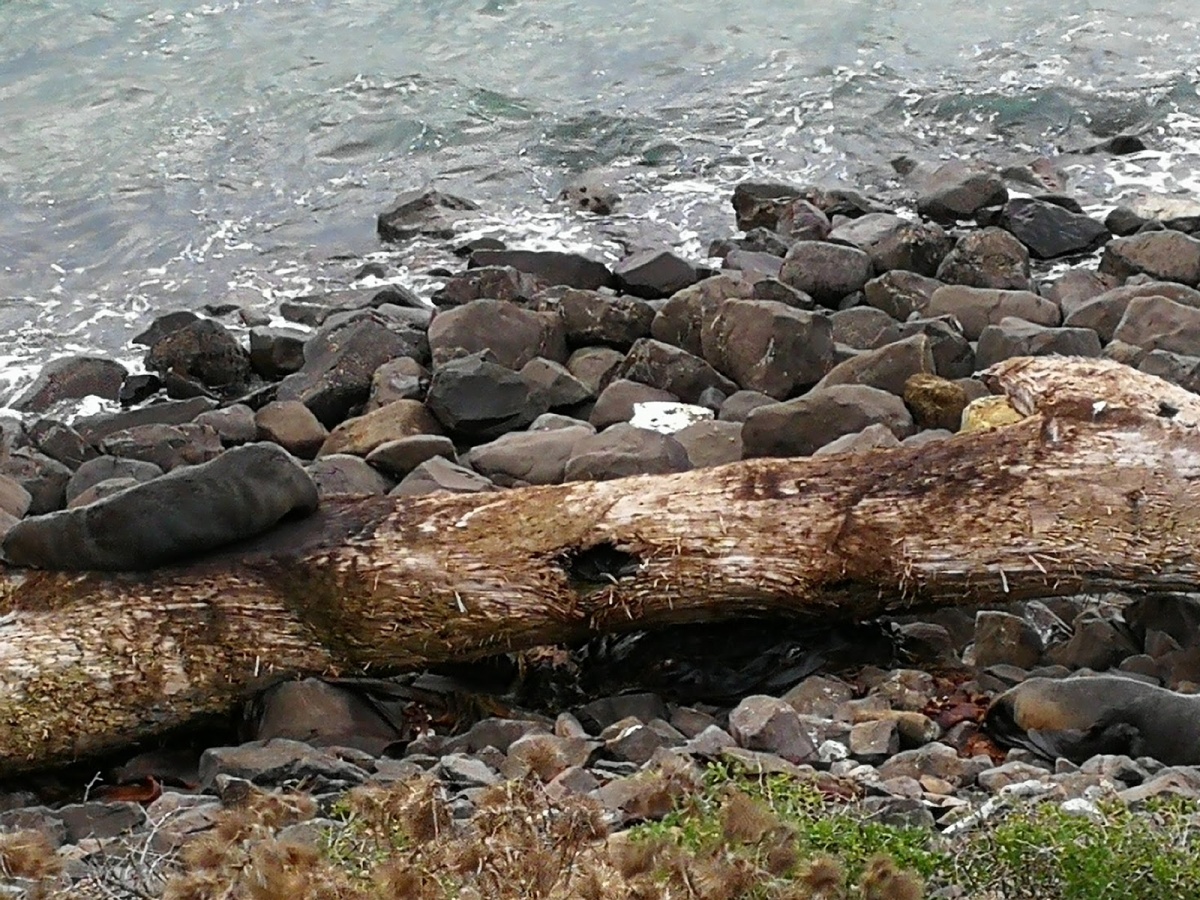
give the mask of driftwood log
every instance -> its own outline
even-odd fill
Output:
[[[314,517],[278,528],[260,540],[187,565],[136,574],[7,571],[0,603],[0,777],[96,754],[168,731],[199,716],[225,711],[270,675],[393,671],[618,631],[762,613],[859,620],[902,609],[1005,601],[1099,590],[1189,590],[1200,580],[1200,398],[1151,376],[1102,360],[1027,358],[1007,361],[986,373],[988,385],[1028,418],[1005,428],[862,456],[755,460],[675,475],[416,499],[377,498],[326,504]]]

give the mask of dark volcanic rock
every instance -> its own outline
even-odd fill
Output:
[[[237,403],[226,407],[202,413],[193,420],[195,425],[206,425],[216,430],[223,446],[233,446],[251,442],[256,440],[255,412],[247,404]]]
[[[695,355],[702,355],[701,332],[704,322],[713,315],[722,301],[732,298],[750,298],[753,288],[739,278],[728,275],[717,275],[678,292],[659,307],[651,326],[651,336],[656,340],[673,345]]]
[[[567,368],[570,373],[588,388],[590,394],[597,395],[608,385],[623,362],[626,354],[609,347],[583,347],[571,354],[567,362]]]
[[[1128,303],[1123,317],[1114,334],[1116,340],[1148,350],[1162,350],[1192,356],[1200,356],[1200,309],[1178,303],[1161,296],[1136,297]]]
[[[305,465],[305,470],[315,483],[320,499],[338,496],[379,496],[387,493],[393,488],[393,482],[378,470],[367,463],[361,457],[348,454],[329,454]]]
[[[377,222],[377,230],[380,238],[385,241],[401,241],[420,235],[444,238],[452,237],[455,232],[455,225],[480,208],[471,201],[432,190],[406,192],[399,195],[389,209],[379,214]]]
[[[328,431],[305,405],[297,401],[274,401],[261,408],[255,415],[256,439],[280,445],[290,453],[302,459],[310,459],[315,456],[328,436]]]
[[[266,531],[289,513],[312,513],[318,503],[314,483],[289,454],[272,444],[252,444],[230,450],[206,464],[181,469],[78,509],[26,519],[5,538],[2,551],[10,564],[55,569],[135,570],[153,568]]]
[[[860,354],[844,361],[832,368],[816,386],[815,391],[835,385],[854,384],[865,385],[887,391],[898,396],[903,396],[905,382],[914,374],[931,374],[936,370],[930,339],[921,333]]]
[[[479,299],[489,299],[526,302],[536,296],[545,286],[540,280],[529,274],[512,267],[490,266],[470,270],[447,281],[445,285],[432,295],[433,303],[440,308],[457,306]]]
[[[427,332],[434,368],[454,358],[471,355],[486,350],[491,351],[497,363],[517,371],[534,357],[543,357],[563,362],[568,358],[563,320],[558,311],[536,312],[507,301],[480,299],[440,313],[433,320]]]
[[[810,295],[816,303],[833,308],[846,296],[860,290],[874,274],[871,256],[859,249],[838,244],[813,241],[802,241],[793,245],[787,255],[779,276],[780,281]]]
[[[779,255],[734,249],[724,257],[723,269],[740,272],[743,278],[756,284],[760,281],[777,279],[782,267],[787,248]]]
[[[900,335],[900,325],[894,318],[881,310],[870,306],[859,306],[834,312],[829,318],[832,328],[833,343],[859,350],[867,350],[876,348],[899,339]]]
[[[97,456],[97,452],[93,446],[85,441],[73,428],[61,422],[50,419],[40,419],[27,430],[30,440],[41,452],[73,469],[77,469],[82,463]]]
[[[1194,287],[1200,284],[1200,240],[1176,231],[1165,230],[1149,232],[1112,240],[1106,247],[1098,270],[1123,279],[1143,273],[1157,279],[1182,283]]]
[[[632,418],[636,404],[655,401],[678,402],[680,398],[670,392],[641,383],[624,379],[615,379],[608,384],[600,394],[589,416],[589,423],[599,431],[620,422],[627,422]]]
[[[807,199],[796,199],[784,206],[774,227],[776,232],[786,238],[788,243],[802,240],[823,241],[829,236],[832,226],[827,214]]]
[[[1002,229],[990,227],[963,236],[937,269],[936,277],[942,282],[975,287],[1014,290],[1029,290],[1031,286],[1029,252],[1017,239]]]
[[[52,361],[44,366],[34,383],[12,403],[12,407],[21,412],[44,412],[61,400],[81,398],[94,395],[108,400],[117,400],[127,371],[121,364],[108,359],[86,356],[71,356]]]
[[[421,464],[436,457],[441,457],[457,464],[457,457],[454,444],[450,439],[442,435],[420,434],[389,441],[379,445],[366,456],[366,462],[392,478],[401,479],[405,477]]]
[[[922,313],[934,292],[943,282],[914,273],[896,270],[888,272],[867,282],[863,288],[865,299],[870,306],[883,311],[898,321],[904,322],[913,312]]]
[[[740,423],[744,422],[752,410],[760,406],[769,405],[779,401],[759,391],[741,390],[729,396],[722,405],[718,416],[718,420]]]
[[[690,464],[686,451],[680,443],[670,436],[622,423],[615,425],[595,435],[585,435],[575,444],[573,453],[565,465],[564,480],[604,480],[642,474],[664,474],[689,470]]]
[[[371,389],[365,412],[370,412],[392,402],[405,399],[424,400],[430,376],[427,370],[415,360],[407,357],[402,357],[384,364],[377,369],[372,377]]]
[[[261,327],[250,330],[250,360],[254,371],[264,378],[275,380],[280,379],[299,370],[304,363],[304,346],[310,335],[297,329],[277,327]]]
[[[162,380],[156,375],[152,373],[142,373],[127,376],[122,384],[119,394],[118,399],[122,406],[128,406],[140,403],[148,399],[164,387]]]
[[[364,457],[381,444],[419,434],[441,434],[441,426],[424,404],[413,400],[400,400],[363,415],[347,419],[331,431],[319,451],[319,455],[346,453]]]
[[[962,325],[963,332],[968,339],[977,340],[988,325],[997,324],[1006,317],[1015,317],[1053,328],[1060,324],[1060,310],[1053,302],[1029,291],[1004,290],[948,285],[935,291],[926,310],[926,314],[932,316],[950,315]]]
[[[833,344],[830,321],[824,316],[768,301],[730,300],[720,306],[715,316],[704,324],[701,335],[705,359],[719,371],[733,379],[741,388],[760,391],[777,399],[784,399],[802,388],[816,383],[832,366]]]
[[[475,447],[467,453],[466,460],[474,470],[502,486],[525,484],[559,484],[564,480],[567,463],[575,453],[580,441],[594,433],[590,427],[581,423],[577,426],[538,432],[520,432],[504,435],[492,442]]]
[[[100,456],[81,465],[71,477],[65,486],[65,499],[69,503],[93,486],[101,482],[116,479],[132,479],[138,482],[147,482],[163,474],[161,467],[149,462],[110,456]]]
[[[1107,343],[1112,340],[1117,327],[1123,318],[1130,302],[1136,298],[1158,296],[1194,308],[1200,308],[1200,292],[1178,283],[1153,281],[1148,283],[1126,285],[1103,292],[1084,302],[1074,305],[1065,317],[1064,326],[1089,328],[1097,332],[1103,342]]]
[[[677,291],[689,286],[700,280],[701,274],[696,266],[671,252],[650,250],[634,254],[621,260],[612,268],[617,287],[624,293],[646,299],[657,299],[671,296]]]
[[[779,457],[811,455],[814,451],[840,436],[861,431],[868,426],[877,423],[887,425],[900,440],[913,433],[913,419],[900,397],[882,390],[861,385],[837,385],[826,389],[816,390],[796,399],[755,408],[747,417],[742,434],[745,458],[772,456]]]
[[[1000,174],[990,165],[969,161],[952,161],[938,166],[926,179],[917,199],[917,208],[920,215],[942,222],[952,223],[956,220],[972,218],[980,209],[1005,203],[1008,198],[1008,193]]]
[[[243,390],[251,373],[249,354],[226,327],[212,319],[202,319],[171,332],[154,343],[145,357],[146,368],[161,374],[171,373],[193,379],[208,387],[230,390]]]
[[[777,183],[743,182],[734,187],[732,203],[735,212],[737,228],[743,231],[748,231],[759,227],[774,230],[784,209],[794,200],[801,199],[804,192],[800,188],[790,185]]]
[[[1072,211],[1057,204],[1038,199],[1020,198],[1011,200],[1005,205],[1000,216],[999,225],[1013,234],[1026,246],[1035,258],[1046,259],[1089,252],[1103,245],[1111,237],[1105,225],[1085,215]]]
[[[1085,328],[1055,328],[1042,326],[1018,318],[1003,318],[998,325],[991,325],[984,329],[979,338],[976,354],[976,363],[980,370],[1002,360],[1018,356],[1030,356],[1053,355],[1099,357],[1102,351],[1099,338],[1095,331]]]
[[[705,389],[715,387],[727,395],[737,390],[737,385],[723,376],[702,358],[679,348],[653,339],[641,339],[633,345],[617,374],[618,377],[640,382],[669,392],[685,402],[695,403]]]
[[[1111,276],[1085,269],[1070,269],[1049,285],[1043,284],[1039,290],[1041,294],[1059,305],[1065,318],[1076,309],[1117,286],[1117,280]]]
[[[0,461],[0,474],[8,476],[18,483],[32,497],[27,514],[38,515],[63,508],[65,501],[65,488],[72,475],[71,468],[31,448],[18,448]]]
[[[655,310],[644,301],[630,297],[619,297],[597,292],[572,289],[564,292],[557,302],[562,314],[568,344],[577,347],[583,345],[602,344],[626,350],[638,339],[650,336]]]
[[[1028,669],[1035,667],[1040,660],[1043,648],[1042,639],[1034,626],[1021,617],[1000,611],[984,610],[976,614],[974,641],[975,649],[975,665],[980,668],[1003,664]]]
[[[943,259],[954,245],[954,240],[937,224],[913,222],[889,213],[873,213],[854,219],[835,228],[830,234],[830,239],[852,244],[868,254],[877,273],[899,270],[910,271],[926,276],[934,275]]]
[[[159,424],[141,425],[115,432],[104,438],[100,445],[101,450],[106,454],[153,463],[166,471],[207,462],[219,456],[223,449],[218,433],[211,427],[187,423],[180,425],[163,425]]]
[[[741,460],[743,456],[743,446],[741,438],[742,427],[740,422],[703,420],[689,425],[672,435],[684,448],[692,469],[726,464]]]
[[[496,486],[487,478],[474,472],[467,468],[440,457],[434,457],[420,464],[391,491],[391,496],[415,496],[441,491],[453,493],[472,493],[496,490]]]
[[[749,299],[764,300],[782,303],[795,308],[808,311],[814,309],[816,305],[812,297],[806,293],[782,282],[775,278],[768,278],[755,281]]]
[[[1136,366],[1140,371],[1160,377],[1194,393],[1200,394],[1200,356],[1188,356],[1161,350],[1153,350],[1142,357]]]
[[[606,265],[579,254],[555,251],[509,250],[480,250],[471,254],[470,267],[508,267],[530,274],[546,285],[562,285],[579,289],[590,290],[616,286],[613,274]]]
[[[476,438],[490,438],[526,426],[545,410],[527,382],[517,373],[493,361],[484,353],[452,360],[441,367],[435,372],[428,391],[427,404],[440,423],[452,432]]]
[[[572,407],[594,398],[593,392],[564,366],[557,362],[539,357],[531,360],[521,368],[520,375],[530,387],[532,392],[542,400],[540,404],[551,410]]]
[[[155,317],[146,329],[131,339],[131,343],[149,347],[173,332],[201,320],[196,313],[185,310],[179,310],[166,313]]]
[[[428,349],[424,332],[411,328],[399,329],[374,310],[359,314],[359,318],[324,328],[306,344],[304,367],[281,382],[277,394],[278,400],[298,400],[306,405],[326,427],[334,426],[367,400],[374,372],[383,364],[399,357],[411,357],[420,362],[428,359]]]

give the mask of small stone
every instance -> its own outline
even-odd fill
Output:
[[[976,615],[974,643],[975,665],[981,668],[1002,664],[1007,664],[1026,669],[1034,668],[1040,660],[1043,649],[1042,639],[1036,629],[1023,618],[999,611],[981,610]]]
[[[802,728],[798,714],[791,705],[780,699],[763,695],[756,695],[744,698],[730,714],[730,732],[740,747],[751,750],[768,751],[794,763],[815,759],[816,749]]]

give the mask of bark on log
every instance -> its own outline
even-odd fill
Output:
[[[766,613],[860,620],[891,610],[1071,594],[1100,589],[1193,589],[1200,567],[1200,397],[1107,360],[1011,359],[988,372],[989,384],[1030,417],[1008,428],[862,456],[755,460],[687,473],[469,495],[329,503],[312,518],[277,529],[262,539],[193,564],[140,574],[8,572],[0,609],[0,777],[107,751],[228,708],[268,675],[391,671],[615,631]]]

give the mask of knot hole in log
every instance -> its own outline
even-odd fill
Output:
[[[635,576],[643,563],[640,557],[621,549],[611,542],[604,542],[588,547],[570,549],[556,556],[556,562],[569,578],[572,588],[578,592],[584,594],[616,584],[620,578]]]

